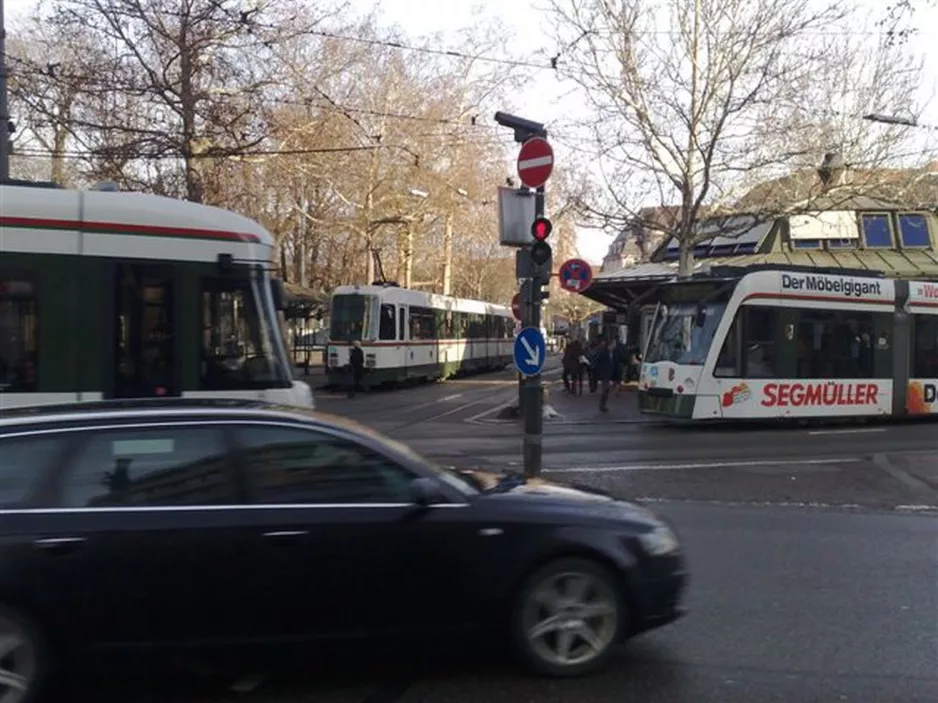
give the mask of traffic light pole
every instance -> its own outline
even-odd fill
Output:
[[[524,476],[528,478],[539,476],[542,470],[543,428],[543,387],[540,369],[538,372],[526,377],[519,373],[519,412],[522,418],[523,430],[522,446],[523,450]],[[550,234],[550,223],[546,222],[547,229],[535,244],[529,244],[521,249],[517,261],[525,264],[526,273],[518,277],[522,280],[521,298],[523,327],[541,330],[542,281],[550,282],[551,251],[545,240]],[[548,163],[553,164],[553,153],[546,141],[547,131],[543,124],[503,112],[495,112],[496,124],[513,130],[515,142],[523,144],[537,137],[542,141],[541,152],[535,159],[549,158]],[[542,185],[535,190],[535,220],[532,224],[532,231],[544,217],[545,207],[545,189]],[[535,262],[534,250],[543,261]],[[549,176],[549,170],[541,182],[545,182]],[[535,366],[542,369],[543,361]],[[543,153],[543,147],[547,147],[547,154]],[[548,270],[545,281],[545,266]]]
[[[522,379],[521,397],[523,402],[520,406],[523,420],[523,461],[525,477],[536,477],[541,474],[543,446],[543,386],[541,372]],[[525,326],[541,329],[541,304],[542,300],[541,281],[534,277],[524,286],[525,296]],[[545,210],[545,189],[542,185],[536,190],[535,201],[535,218],[543,217]]]

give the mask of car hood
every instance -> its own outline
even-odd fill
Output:
[[[659,520],[651,511],[637,504],[621,499],[594,487],[548,481],[540,478],[524,479],[517,475],[487,471],[463,470],[459,472],[482,489],[482,499],[518,500],[530,503],[548,503],[565,506],[581,511],[587,511],[597,515],[614,515],[621,518],[625,512],[632,519],[658,524]]]

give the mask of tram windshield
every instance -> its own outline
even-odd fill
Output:
[[[718,326],[726,307],[724,303],[697,304],[689,303],[661,305],[655,320],[645,358],[645,363],[653,363],[665,361],[685,365],[703,365],[711,346]]]
[[[376,308],[375,297],[356,294],[333,295],[330,313],[331,319],[330,340],[340,342],[374,339],[374,328],[373,313]]]
[[[275,384],[285,385],[291,381],[289,367],[268,281],[255,271],[248,278],[204,279],[202,295],[203,354],[202,389],[225,390],[240,388],[263,388]]]

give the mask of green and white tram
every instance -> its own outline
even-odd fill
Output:
[[[938,416],[938,282],[895,279],[867,271],[819,269],[791,266],[712,269],[711,273],[665,284],[658,289],[658,305],[639,380],[639,406],[644,412],[688,420],[782,419]]]
[[[221,209],[140,193],[65,190],[48,184],[10,183],[0,185],[0,408],[105,399],[170,396],[248,398],[312,407],[313,401],[308,385],[294,381],[278,316],[283,300],[282,286],[268,275],[275,240],[254,221]]]
[[[352,342],[360,341],[364,353],[368,385],[407,381],[445,379],[456,375],[503,369],[511,363],[515,323],[510,308],[481,301],[461,299],[391,286],[342,286],[333,291],[330,310],[331,324],[327,360],[327,373],[330,384],[347,382],[349,351]]]

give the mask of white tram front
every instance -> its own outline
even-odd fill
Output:
[[[877,274],[849,271],[835,272],[793,267],[761,270],[729,269],[662,285],[639,382],[639,405],[644,413],[694,420],[900,416],[938,413],[938,284],[889,279]]]

